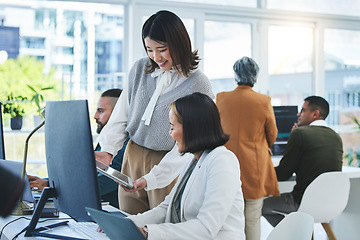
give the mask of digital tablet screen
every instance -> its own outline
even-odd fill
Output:
[[[119,183],[130,189],[133,188],[133,182],[131,178],[111,167],[97,160],[96,159],[96,163],[97,171],[101,173]]]

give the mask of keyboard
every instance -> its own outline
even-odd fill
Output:
[[[95,240],[109,240],[105,233],[99,232],[98,231],[97,232],[98,226],[96,223],[92,222],[75,222],[71,221],[67,223],[70,227],[86,239]]]

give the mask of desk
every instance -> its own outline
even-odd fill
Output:
[[[22,217],[26,217],[27,219],[21,219],[17,221],[13,222],[6,226],[1,236],[0,240],[10,240],[14,238],[21,230],[28,226],[30,220],[26,220],[31,219],[32,215],[20,216],[11,215],[6,218],[0,218],[0,227],[1,229],[9,222]],[[61,226],[49,231],[51,233],[60,235],[77,237],[81,238],[82,237],[68,226]],[[46,226],[55,223],[65,221],[74,221],[67,215],[63,213],[60,213],[59,219],[55,218],[45,222],[38,223],[37,227]],[[23,232],[17,239],[21,240],[44,239],[48,239],[55,240],[51,238],[37,237],[25,237]],[[42,221],[50,218],[41,218],[40,221]]]
[[[23,229],[28,226],[30,220],[22,219],[14,222],[6,226],[1,236],[0,240],[11,240],[16,235]],[[65,226],[61,226],[48,231],[48,233],[60,235],[64,236],[68,236],[82,238],[82,236],[68,226],[66,224]],[[45,226],[59,222],[70,221],[74,222],[74,220],[70,218],[67,214],[60,212],[59,218],[40,218],[40,222],[46,219],[51,219],[48,221],[37,224],[37,228],[43,226]],[[27,219],[31,219],[32,215],[20,216],[11,215],[6,218],[0,218],[0,230],[9,222],[13,220],[18,219],[21,217],[26,217]],[[24,232],[16,239],[21,240],[33,240],[38,239],[36,240],[43,239],[54,240],[53,238],[35,237],[24,237]],[[115,208],[110,205],[104,205],[103,209],[110,212],[120,211],[119,209]]]
[[[342,171],[347,174],[350,180],[350,191],[348,203],[346,207],[343,212],[330,223],[335,234],[338,239],[353,240],[358,240],[360,235],[360,172],[360,168],[351,167],[347,166],[343,166]],[[279,189],[281,193],[286,192],[291,192],[293,187],[295,184],[295,178],[293,178],[288,181],[279,181]]]

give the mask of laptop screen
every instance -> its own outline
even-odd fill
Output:
[[[7,160],[0,160],[0,166],[1,166],[17,176],[21,177],[22,175],[22,170],[23,164],[24,163],[15,161]],[[30,186],[27,176],[24,180],[25,181],[25,185],[23,195],[23,201],[30,202],[34,202],[34,200]]]

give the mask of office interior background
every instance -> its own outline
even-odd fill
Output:
[[[141,42],[141,30],[143,22],[152,14],[163,9],[173,11],[183,20],[190,35],[194,50],[198,48],[201,59],[200,68],[210,79],[215,93],[232,90],[236,87],[232,66],[237,59],[246,56],[254,58],[260,66],[260,75],[254,89],[259,92],[271,96],[273,106],[290,105],[297,105],[300,110],[304,98],[310,95],[321,95],[329,101],[331,107],[327,123],[342,136],[344,144],[344,165],[353,165],[360,164],[360,128],[356,123],[356,119],[360,120],[360,2],[355,0],[221,0],[185,0],[181,1],[169,0],[90,0],[86,1],[14,0],[0,0],[0,35],[0,50],[4,50],[1,44],[11,28],[18,33],[19,44],[15,56],[8,53],[7,58],[15,58],[19,56],[32,56],[44,63],[44,73],[54,70],[59,93],[57,99],[45,99],[51,100],[88,99],[92,118],[96,108],[97,99],[104,90],[115,87],[122,88],[126,82],[128,71],[136,60],[146,55]],[[25,116],[24,125],[21,131],[10,130],[8,119],[4,121],[6,158],[21,161],[26,137],[33,128],[31,113]],[[28,172],[46,177],[44,137],[40,131],[29,142]],[[0,65],[5,63],[4,54],[0,54]],[[96,142],[95,121],[92,120],[94,136]],[[0,78],[0,83],[5,80]]]

